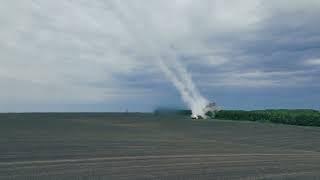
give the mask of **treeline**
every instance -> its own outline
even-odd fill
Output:
[[[156,115],[186,115],[190,116],[192,114],[191,110],[183,110],[173,109],[163,108],[159,108],[155,110],[154,113]]]
[[[237,110],[224,110],[218,111],[215,115],[207,114],[208,117],[212,117],[215,119],[229,120],[252,121],[268,122],[286,124],[294,125],[309,126],[320,126],[320,112],[315,110],[309,109],[268,109],[266,110],[255,110],[251,111]],[[188,110],[182,110],[162,109],[158,109],[153,113],[156,115],[185,115],[190,116],[192,111]]]
[[[260,121],[287,124],[293,125],[310,126],[320,126],[320,112],[315,110],[310,110],[308,109],[296,110],[280,109],[278,110],[256,110],[252,111],[232,110],[222,110],[217,113],[216,112],[215,118],[217,119],[232,120],[239,120]]]

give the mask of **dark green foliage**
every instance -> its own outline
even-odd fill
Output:
[[[278,110],[256,110],[252,111],[232,110],[223,110],[218,112],[215,117],[218,119],[235,120],[240,120],[259,121],[263,121],[277,123],[306,126],[320,126],[320,111],[306,109],[296,110],[280,109]]]
[[[210,111],[205,114],[207,117],[214,118],[215,117],[215,113]]]
[[[163,108],[159,108],[155,110],[154,113],[156,115],[186,115],[190,116],[192,114],[191,110],[186,110],[170,109]]]

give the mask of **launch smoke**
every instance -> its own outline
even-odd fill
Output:
[[[195,85],[190,74],[187,70],[185,66],[182,64],[177,56],[176,52],[171,46],[170,42],[165,42],[161,36],[161,32],[157,33],[156,29],[152,28],[152,24],[151,20],[148,20],[148,14],[138,14],[140,18],[141,17],[145,18],[143,20],[139,19],[139,20],[133,18],[139,13],[143,12],[135,10],[133,5],[130,5],[131,1],[126,1],[126,4],[119,3],[121,2],[116,0],[111,2],[114,7],[114,13],[119,20],[139,45],[144,47],[142,51],[137,50],[137,54],[143,55],[149,57],[154,60],[164,73],[168,79],[169,79],[179,92],[182,98],[182,99],[191,110],[194,117],[200,116],[205,118],[205,108],[209,103],[201,94]]]
[[[190,75],[187,71],[185,67],[175,58],[170,57],[173,59],[169,62],[160,58],[159,63],[162,70],[177,89],[180,93],[181,96],[183,100],[188,106],[192,111],[193,116],[195,117],[199,116],[204,117],[206,112],[204,110],[206,106],[209,102],[201,95],[194,83]]]

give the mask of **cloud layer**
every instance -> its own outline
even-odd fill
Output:
[[[168,51],[174,51],[178,58],[188,68],[200,90],[210,99],[216,99],[219,104],[227,108],[275,108],[279,107],[302,108],[319,108],[320,42],[320,26],[317,22],[320,17],[320,4],[318,0],[301,1],[297,0],[270,1],[245,0],[240,2],[233,0],[224,1],[212,0],[197,1],[193,0],[132,1],[106,0],[53,1],[43,0],[23,1],[13,0],[0,3],[0,21],[1,25],[0,38],[0,111],[121,111],[127,108],[137,111],[148,111],[157,106],[182,106],[179,96],[153,59],[153,50],[165,56]],[[147,43],[151,38],[153,42],[152,52]],[[130,17],[132,21],[125,21],[124,16]]]

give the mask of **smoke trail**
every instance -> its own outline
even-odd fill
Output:
[[[192,111],[193,116],[200,116],[205,117],[205,113],[204,109],[209,102],[202,96],[192,80],[192,79],[189,73],[180,61],[175,51],[171,47],[170,43],[161,41],[158,39],[154,39],[154,37],[160,37],[161,33],[153,34],[157,31],[154,28],[151,32],[150,30],[152,26],[146,21],[142,22],[134,18],[136,14],[141,12],[135,10],[132,5],[130,1],[126,1],[127,4],[121,4],[120,1],[114,0],[116,1],[111,1],[114,8],[114,14],[118,17],[120,21],[132,35],[138,43],[144,46],[144,51],[140,53],[144,54],[147,52],[148,56],[155,60],[157,64],[168,78],[178,90],[183,100]],[[148,17],[143,15],[139,17]]]
[[[169,62],[164,59],[159,59],[158,63],[159,63],[162,70],[166,75],[168,78],[178,90],[180,93],[183,100],[188,106],[192,111],[193,115],[196,116],[201,115],[199,116],[205,117],[205,113],[204,109],[209,102],[202,96],[194,84],[190,75],[180,61],[173,56],[168,56],[174,59],[170,62]]]

